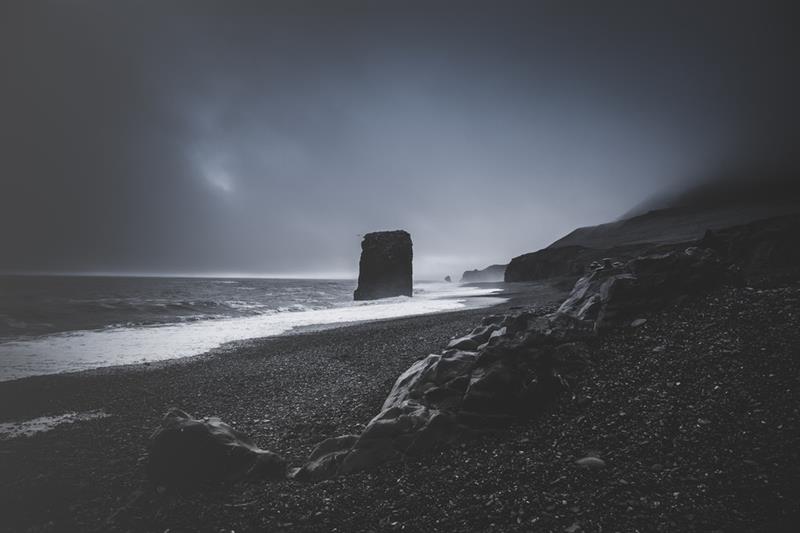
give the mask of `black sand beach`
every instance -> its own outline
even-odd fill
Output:
[[[722,289],[691,303],[649,317],[644,326],[615,332],[604,339],[579,385],[540,418],[421,457],[314,484],[289,481],[224,485],[187,493],[159,493],[145,482],[143,462],[148,436],[167,407],[178,406],[197,416],[218,416],[297,465],[325,437],[355,432],[376,413],[396,376],[421,355],[439,350],[450,337],[470,329],[486,313],[536,302],[544,313],[562,295],[546,288],[518,296],[494,311],[476,310],[394,320],[248,342],[157,368],[133,367],[25,379],[0,384],[0,419],[6,421],[76,410],[105,409],[112,417],[63,427],[33,437],[0,442],[3,513],[6,531],[490,531],[791,531],[800,499],[797,443],[800,439],[797,359],[800,285],[784,282],[771,286]],[[609,466],[598,471],[577,469],[573,461],[589,453],[598,454]]]
[[[105,410],[111,417],[57,428],[33,437],[0,441],[3,514],[8,531],[33,530],[105,530],[120,525],[121,529],[165,530],[174,519],[151,515],[143,522],[128,522],[123,513],[114,514],[141,490],[145,475],[141,463],[149,436],[166,410],[176,405],[196,416],[217,416],[254,438],[259,446],[281,453],[294,463],[300,463],[321,440],[361,429],[379,410],[396,377],[419,357],[440,350],[453,336],[472,328],[484,315],[523,305],[549,310],[565,296],[563,290],[543,284],[519,284],[505,295],[510,299],[500,306],[361,324],[329,330],[232,343],[205,355],[155,364],[105,368],[85,372],[35,377],[0,383],[0,421],[14,421],[74,411]],[[213,531],[220,528],[203,518],[196,528]],[[279,513],[271,518],[286,522]]]

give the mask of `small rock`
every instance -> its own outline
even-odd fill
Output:
[[[588,456],[577,460],[575,463],[579,466],[588,469],[600,469],[605,467],[606,465],[605,461],[597,457]]]
[[[659,472],[663,471],[664,468],[662,464],[656,463],[651,466],[651,470],[654,472]]]
[[[630,325],[632,326],[630,327],[638,327],[644,325],[647,321],[647,319],[640,318],[632,321]]]

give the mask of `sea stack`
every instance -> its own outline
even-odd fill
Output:
[[[362,249],[359,266],[358,286],[354,293],[354,300],[369,300],[397,296],[412,296],[412,241],[409,233],[403,230],[367,233],[364,237],[361,244]]]

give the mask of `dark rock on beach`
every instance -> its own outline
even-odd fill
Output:
[[[591,320],[598,331],[628,323],[635,315],[652,311],[679,299],[708,290],[724,281],[724,267],[716,253],[706,248],[689,247],[684,250],[639,257],[626,263],[608,260],[594,263],[589,274],[579,279],[569,297],[558,310],[581,320]]]
[[[360,259],[358,285],[354,293],[354,300],[369,300],[397,296],[412,296],[412,242],[409,233],[401,230],[367,233],[361,243],[362,251]]]
[[[200,484],[245,479],[283,479],[286,473],[286,462],[280,455],[259,448],[248,438],[217,418],[194,419],[186,413],[177,409],[171,409],[164,417],[160,426],[151,437],[147,468],[148,476],[155,485],[187,487]]]

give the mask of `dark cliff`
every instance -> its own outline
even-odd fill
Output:
[[[476,269],[468,271],[464,271],[460,280],[462,283],[475,282],[495,282],[504,280],[504,275],[507,265],[492,265],[481,270]]]

